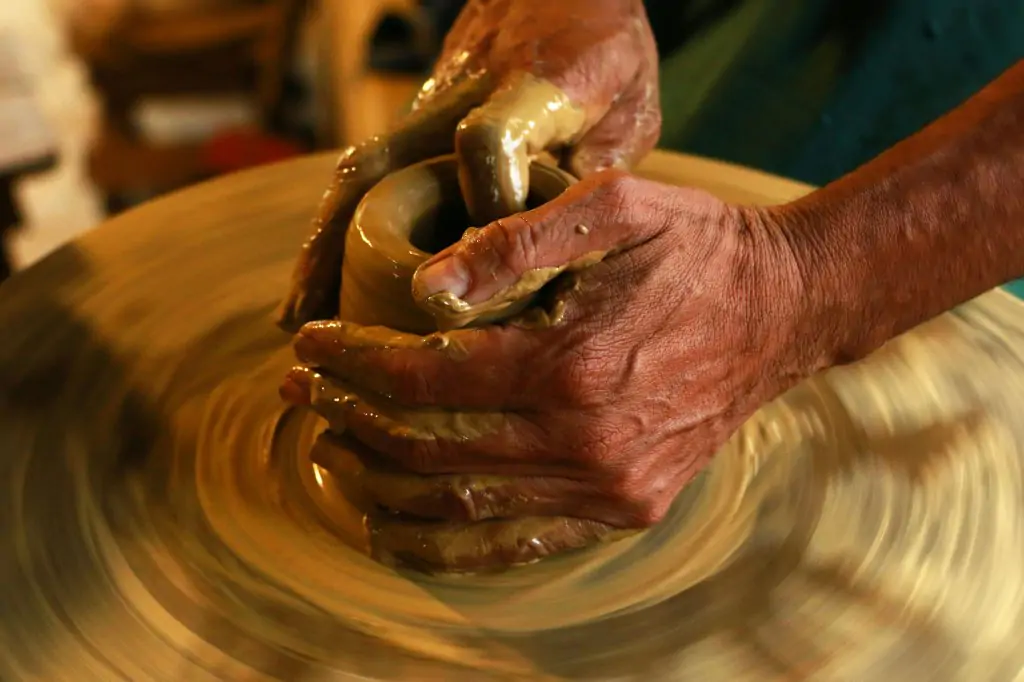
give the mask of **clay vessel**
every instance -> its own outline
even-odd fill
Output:
[[[354,216],[347,236],[342,275],[340,318],[368,326],[383,326],[410,333],[425,334],[438,330],[434,319],[415,303],[410,285],[415,270],[432,255],[460,239],[471,223],[459,186],[456,156],[448,155],[422,162],[387,176],[364,196]],[[531,164],[528,207],[535,207],[556,197],[576,181],[570,174],[541,162]],[[479,324],[516,314],[530,302],[525,299],[517,305],[477,319]]]
[[[449,310],[430,314],[413,299],[412,278],[417,268],[433,254],[458,241],[472,226],[460,185],[455,155],[431,159],[387,176],[365,195],[355,213],[346,238],[339,318],[362,325],[424,335],[458,326],[491,323],[513,316],[527,308],[537,291],[514,294],[512,299],[458,315],[458,324]],[[341,433],[336,440],[322,440],[311,457],[328,470],[333,470],[356,505],[365,511],[374,557],[383,563],[443,572],[500,569],[616,537],[623,533],[606,525],[582,519],[558,518],[531,518],[448,524],[397,519],[388,509],[393,508],[389,501],[406,496],[428,495],[432,488],[487,489],[488,476],[426,476],[400,470]],[[386,415],[391,422],[425,425],[439,415],[411,414],[379,395],[356,397],[357,387],[320,384],[315,400],[352,406],[366,403],[373,414]],[[554,199],[576,181],[570,174],[536,161],[531,166],[527,209]],[[344,417],[330,423],[344,432]],[[465,425],[476,417],[463,414],[459,421]],[[360,463],[350,467],[352,456]]]

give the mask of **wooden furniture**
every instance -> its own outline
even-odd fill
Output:
[[[10,229],[21,223],[22,219],[14,193],[15,183],[24,176],[48,170],[55,166],[58,158],[58,144],[55,136],[37,105],[27,78],[20,68],[16,45],[10,37],[0,34],[0,283],[10,275],[12,267],[6,248],[5,239]]]
[[[421,85],[422,79],[410,76],[373,73],[367,67],[367,53],[371,34],[381,16],[387,11],[415,13],[416,0],[345,0],[324,4],[324,19],[329,31],[331,46],[330,66],[336,142],[340,145],[348,145],[384,132],[401,116]]]
[[[299,21],[310,0],[221,0],[205,3],[187,2],[161,9],[135,3],[99,32],[84,17],[71,25],[72,46],[86,63],[91,81],[101,101],[103,115],[90,156],[90,175],[108,199],[108,208],[119,209],[120,197],[128,193],[173,189],[201,178],[204,173],[197,144],[156,144],[145,139],[135,121],[136,107],[143,100],[158,97],[243,95],[253,103],[263,128],[272,131],[280,120],[286,75],[291,65]]]

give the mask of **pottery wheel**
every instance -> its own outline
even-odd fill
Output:
[[[705,474],[682,494],[666,522],[639,536],[494,575],[431,577],[384,568],[365,556],[365,530],[338,482],[309,462],[306,452],[322,426],[311,412],[285,409],[275,388],[292,360],[288,337],[274,328],[271,316],[334,160],[330,154],[247,172],[179,193],[122,215],[0,287],[0,680],[446,680],[841,680],[1004,681],[1024,679],[1024,419],[1024,304],[997,290],[893,342],[860,366],[836,369],[800,386],[760,412],[734,437]],[[656,153],[639,170],[658,179],[705,187],[733,201],[776,202],[794,198],[808,188],[761,174],[692,158]]]

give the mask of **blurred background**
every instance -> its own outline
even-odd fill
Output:
[[[438,52],[441,40],[462,6],[463,0],[9,0],[0,3],[0,230],[4,244],[0,275],[26,266],[114,214],[146,200],[219,175],[321,149],[338,148],[382,131],[404,112]]]

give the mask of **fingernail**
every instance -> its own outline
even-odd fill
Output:
[[[301,330],[293,342],[293,349],[296,356],[300,362],[307,362],[311,361],[316,349],[316,341],[308,334]]]
[[[309,405],[311,401],[310,396],[310,384],[308,375],[305,371],[292,369],[285,378],[279,389],[279,395],[285,401],[294,405]]]
[[[414,290],[417,298],[424,298],[442,292],[446,292],[458,298],[463,298],[469,290],[470,280],[470,273],[462,259],[455,255],[448,255],[434,262],[429,263],[419,269],[414,278]]]
[[[309,362],[314,361],[330,349],[340,343],[335,332],[336,323],[332,321],[319,321],[305,324],[300,329],[293,342],[293,349],[298,359],[302,362]]]

